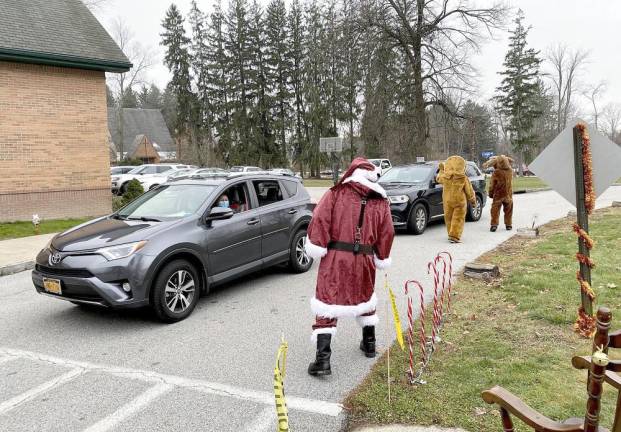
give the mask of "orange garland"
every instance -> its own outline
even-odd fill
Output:
[[[587,214],[591,214],[595,206],[595,195],[593,181],[592,156],[590,138],[585,124],[581,123],[577,125],[577,127],[581,134],[583,144],[582,149],[582,157],[584,178],[585,198],[585,206]]]
[[[578,318],[574,326],[574,330],[582,336],[587,338],[591,338],[595,334],[596,328],[596,317],[587,315],[582,307],[580,307],[578,313]]]
[[[594,191],[591,144],[586,125],[587,124],[581,123],[577,125],[582,141],[582,159],[585,197],[585,208],[588,215],[592,214],[595,206],[596,195]],[[594,316],[588,316],[582,306],[578,312],[578,317],[574,325],[575,331],[585,337],[589,338],[593,336],[596,330],[596,320]],[[595,298],[595,294],[589,282],[583,278],[581,271],[577,271],[576,277],[580,285],[581,291],[588,296],[592,302]],[[593,248],[594,242],[587,232],[582,229],[578,224],[574,223],[573,229],[589,251]],[[577,253],[576,258],[581,264],[593,268],[595,264],[592,259],[581,253]]]
[[[576,278],[578,281],[580,285],[582,292],[583,292],[592,300],[594,300],[595,296],[595,294],[592,288],[588,282],[584,279],[583,278],[580,272],[578,270]]]
[[[585,265],[589,267],[589,268],[593,268],[595,267],[595,263],[594,262],[591,258],[584,255],[580,253],[577,253],[576,256],[577,259],[580,263]]]
[[[587,232],[581,228],[578,224],[574,223],[573,225],[573,229],[584,242],[587,249],[591,250],[594,246],[594,242]]]

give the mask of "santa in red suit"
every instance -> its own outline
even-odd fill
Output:
[[[376,313],[377,297],[374,291],[376,269],[387,269],[391,264],[390,252],[394,236],[390,207],[384,189],[377,183],[381,171],[364,158],[356,158],[338,183],[323,196],[314,211],[312,220],[308,229],[308,236],[305,249],[308,255],[315,259],[321,259],[319,269],[315,296],[311,300],[311,308],[316,317],[311,339],[317,343],[316,358],[307,371],[312,375],[330,375],[331,338],[336,332],[337,319],[345,317],[355,317],[364,331],[360,347],[367,357],[375,357],[375,325],[379,322]]]

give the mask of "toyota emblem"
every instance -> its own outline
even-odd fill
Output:
[[[49,261],[50,265],[54,265],[60,263],[60,262],[62,259],[62,257],[60,253],[55,253],[49,256]]]

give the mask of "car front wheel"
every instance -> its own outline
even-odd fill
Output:
[[[184,319],[190,315],[198,302],[200,290],[200,281],[198,273],[192,264],[184,260],[176,260],[167,264],[159,273],[152,290],[152,307],[158,319],[164,322],[171,323],[179,321]]]
[[[306,253],[305,248],[307,237],[307,231],[304,228],[295,234],[292,240],[290,251],[289,266],[292,271],[296,273],[303,273],[309,270],[313,263],[313,259]]]
[[[475,222],[480,220],[482,215],[483,207],[481,198],[477,195],[476,196],[476,204],[473,208],[469,203],[468,207],[467,216],[467,220],[470,221]]]
[[[426,208],[423,204],[419,203],[414,206],[411,212],[408,222],[408,231],[416,235],[422,234],[425,230],[427,226],[428,222],[428,213]]]

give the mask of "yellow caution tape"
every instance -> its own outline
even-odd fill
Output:
[[[289,432],[288,412],[284,392],[284,381],[286,362],[286,357],[288,346],[283,336],[281,339],[281,343],[278,350],[274,372],[274,391],[276,408],[278,420],[278,432]]]
[[[405,349],[402,328],[397,307],[396,302],[395,296],[393,292],[388,283],[387,275],[385,275],[385,287],[387,288],[390,298],[391,302],[395,328],[396,332],[396,337],[401,349],[403,350]]]

